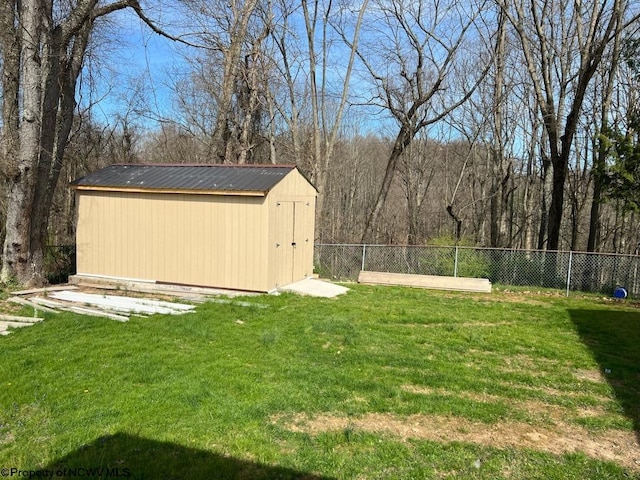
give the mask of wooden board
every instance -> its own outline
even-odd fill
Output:
[[[65,306],[64,310],[85,315],[107,318],[118,321],[123,322],[127,322],[130,318],[127,316],[107,312],[103,310],[98,310],[90,308],[72,306],[67,308]]]
[[[0,321],[4,321],[19,322],[27,324],[37,323],[43,320],[43,318],[37,317],[27,317],[11,315],[0,314]]]
[[[389,285],[406,286],[429,289],[438,289],[443,290],[472,292],[491,293],[491,284],[488,279],[459,277],[437,276],[394,273],[365,271],[361,271],[358,280],[359,283],[382,285]]]
[[[117,312],[132,313],[153,314],[157,313],[164,314],[179,314],[188,312],[194,310],[195,306],[177,303],[141,298],[113,295],[102,295],[79,292],[63,291],[50,293],[50,297],[58,300],[93,306]]]
[[[15,297],[11,297],[7,300],[10,302],[32,307],[36,310],[52,313],[59,313],[58,311],[48,307],[40,305],[29,300],[17,296]]]
[[[182,296],[186,299],[195,301],[204,300],[204,296],[225,296],[229,297],[240,296],[249,296],[260,295],[256,292],[253,292],[215,288],[181,285],[166,283],[142,282],[123,279],[117,279],[92,275],[79,275],[77,274],[69,277],[69,282],[72,284],[86,287],[97,288],[116,289],[124,292],[131,291],[145,293],[155,293],[163,295]]]
[[[14,328],[27,327],[33,325],[33,323],[18,322],[10,321],[0,321],[0,327],[16,327]]]
[[[28,300],[36,304],[54,309],[58,309],[64,305],[59,302],[54,301],[47,298],[39,297],[32,297]]]
[[[52,286],[40,288],[25,290],[11,292],[12,295],[27,295],[39,293],[44,293],[53,291],[70,290],[77,289],[76,286],[65,285],[63,286]]]

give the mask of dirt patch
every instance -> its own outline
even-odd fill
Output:
[[[463,296],[467,299],[470,299],[486,305],[497,303],[515,303],[524,304],[547,307],[551,306],[548,301],[537,299],[535,297],[547,298],[550,297],[564,297],[565,293],[560,291],[556,292],[527,291],[517,292],[507,290],[495,290],[490,294],[478,294],[468,293]],[[460,298],[460,295],[456,296],[449,294],[444,296],[446,299]]]
[[[473,327],[493,327],[509,325],[514,325],[516,322],[503,321],[505,322],[466,322],[454,323],[450,322],[430,323],[426,323],[422,324],[418,323],[408,323],[398,324],[399,326],[412,327],[439,328],[449,328],[454,329],[458,327],[464,328]]]
[[[605,414],[604,410],[596,407],[571,409],[558,405],[537,400],[518,400],[517,405],[518,409],[523,411],[543,421],[557,423],[573,417],[577,418],[596,417]],[[486,403],[509,402],[509,399],[504,397],[486,393],[472,392],[453,392],[442,388],[436,389],[412,385],[404,385],[399,388],[405,391],[417,394],[446,396],[467,399],[472,401]]]
[[[505,358],[505,363],[510,366],[513,366],[529,368],[540,368],[540,366],[551,367],[549,368],[555,369],[560,363],[558,360],[545,358],[535,358],[527,354],[519,353]]]
[[[598,370],[578,370],[574,372],[574,375],[577,379],[590,381],[596,383],[606,383],[607,381],[603,374]]]
[[[403,385],[399,388],[403,390],[411,393],[427,395],[435,395],[455,397],[468,399],[474,401],[488,403],[493,402],[497,402],[505,398],[486,393],[468,392],[454,392],[440,388],[433,388],[411,385]]]
[[[569,453],[581,452],[595,459],[615,462],[631,470],[640,471],[640,445],[633,431],[608,430],[595,434],[577,426],[567,424],[556,418],[555,425],[542,427],[520,422],[503,421],[492,424],[479,423],[456,417],[429,415],[413,415],[403,418],[388,414],[373,413],[357,417],[349,417],[327,414],[318,415],[310,418],[303,414],[292,417],[276,416],[271,419],[273,423],[278,424],[291,431],[312,434],[350,429],[386,434],[405,440],[410,439],[420,439],[445,443],[456,442],[463,442],[498,448],[527,448],[558,455]]]

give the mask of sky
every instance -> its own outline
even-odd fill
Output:
[[[150,129],[158,128],[159,119],[171,118],[176,119],[179,113],[173,102],[173,82],[181,75],[186,75],[189,68],[184,55],[196,55],[196,50],[154,33],[132,10],[122,10],[110,15],[107,21],[101,25],[97,36],[97,53],[95,63],[90,59],[86,72],[92,71],[91,84],[88,75],[81,96],[81,104],[94,103],[92,110],[95,122],[113,125],[124,115],[137,126]],[[351,122],[354,126],[345,130],[357,129],[353,134],[364,135],[371,133],[394,136],[397,132],[397,125],[384,109],[357,106],[352,108],[356,114]],[[155,1],[145,12],[159,26],[172,35],[179,35],[184,32],[200,30],[195,23],[198,19],[181,16],[171,4],[163,5],[161,1]],[[341,43],[337,37],[333,39],[327,79],[336,89],[336,95],[339,94],[349,52],[340,50]],[[351,82],[353,91],[361,89],[360,94],[352,97],[356,102],[364,101],[371,96],[371,85],[356,67]],[[293,24],[301,19],[294,15],[290,28],[302,30],[304,26]],[[302,54],[302,69],[307,65]],[[298,37],[303,40],[304,34],[299,31]],[[300,48],[304,48],[305,41],[300,41]],[[297,53],[289,52],[293,59]],[[319,25],[317,35],[322,33]]]
[[[180,53],[180,47],[173,41],[155,33],[131,11],[121,11],[115,13],[107,25],[101,25],[97,49],[99,61],[95,62],[90,59],[85,70],[85,84],[88,85],[88,73],[91,69],[91,77],[96,93],[92,94],[92,100],[99,99],[98,103],[93,107],[93,114],[96,121],[112,124],[118,116],[125,115],[133,107],[139,110],[143,107],[148,107],[152,111],[149,118],[139,118],[138,122],[150,127],[157,123],[152,117],[170,116],[172,108],[172,82],[171,77],[174,72],[186,72],[186,64]],[[87,93],[80,97],[88,100]]]

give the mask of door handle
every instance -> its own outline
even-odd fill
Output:
[[[292,242],[292,244],[291,245],[295,247],[296,246],[296,242]]]

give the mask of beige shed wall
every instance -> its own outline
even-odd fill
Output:
[[[78,191],[77,250],[77,273],[226,288],[265,291],[270,290],[268,252],[268,228],[269,212],[266,197],[206,195]]]
[[[298,170],[294,170],[269,192],[268,199],[269,216],[268,255],[269,261],[268,278],[271,289],[311,276],[313,272],[313,255],[315,228],[315,205],[317,193],[315,189],[302,175]]]

